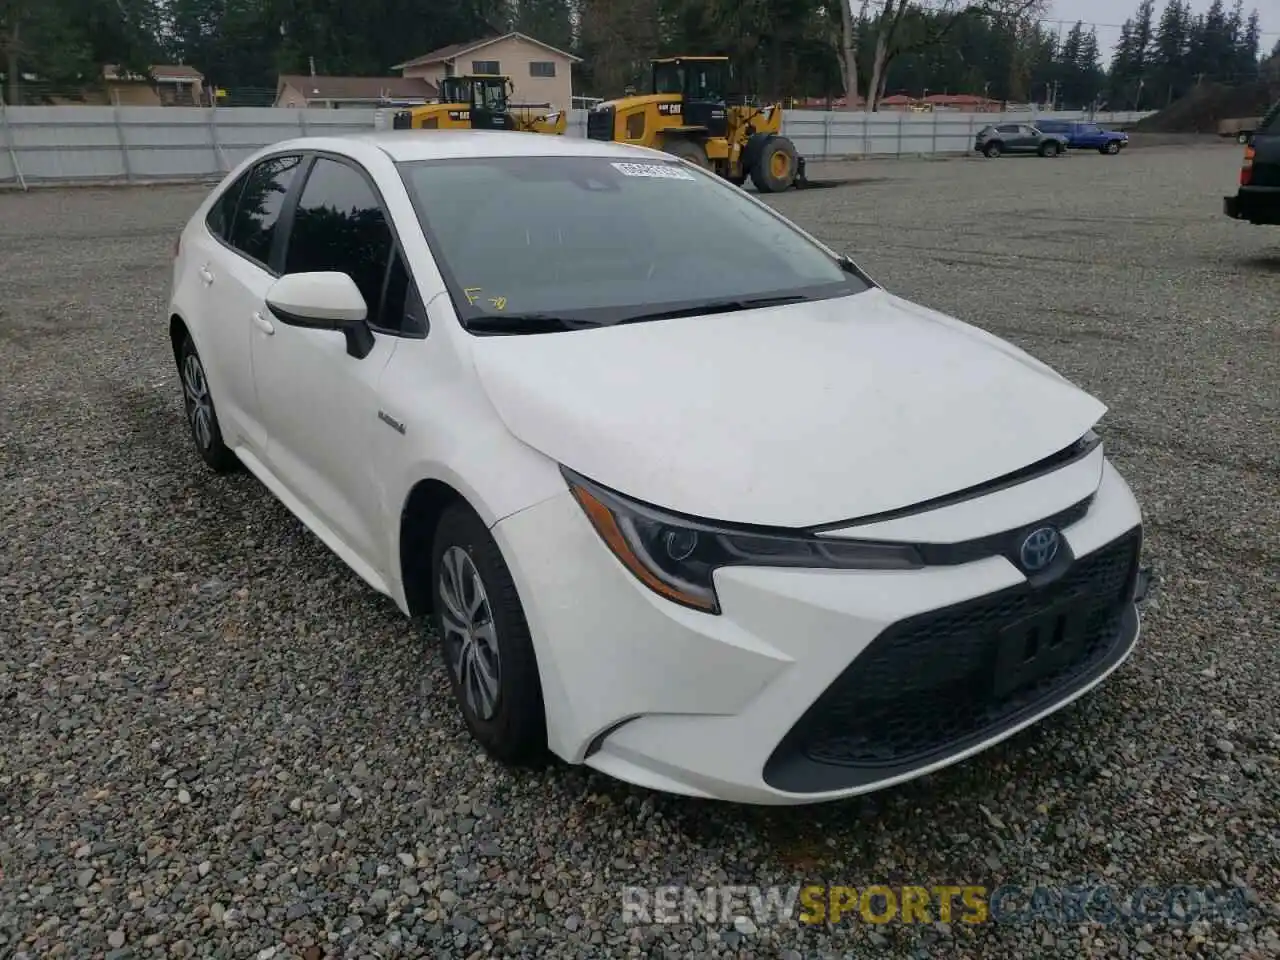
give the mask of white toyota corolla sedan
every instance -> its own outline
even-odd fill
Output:
[[[737,187],[665,154],[629,146],[523,133],[399,132],[281,142],[241,162],[198,208],[178,240],[167,321],[197,453],[217,471],[244,465],[355,572],[410,616],[431,613],[459,709],[474,738],[498,760],[517,765],[553,754],[655,790],[778,805],[829,800],[884,787],[956,762],[1011,735],[1087,692],[1126,660],[1139,634],[1141,511],[1092,430],[1106,407],[1025,353],[981,330],[888,293],[855,265]]]

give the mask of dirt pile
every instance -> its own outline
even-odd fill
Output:
[[[1228,118],[1263,116],[1276,98],[1266,82],[1257,82],[1235,86],[1216,84],[1204,84],[1162,110],[1138,122],[1132,129],[1143,132],[1176,133],[1216,133],[1219,121]]]

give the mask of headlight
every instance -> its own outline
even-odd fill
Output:
[[[568,485],[604,543],[638,580],[663,597],[701,611],[718,614],[720,609],[712,578],[716,568],[732,565],[842,569],[902,570],[923,567],[923,560],[912,545],[818,537],[801,532],[728,528],[669,513],[632,500],[600,486],[562,467]]]

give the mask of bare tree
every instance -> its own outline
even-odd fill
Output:
[[[871,18],[874,41],[871,70],[864,109],[875,112],[886,90],[888,66],[898,55],[945,43],[948,34],[966,17],[982,17],[1012,22],[1034,17],[1043,11],[1047,0],[937,0],[927,5],[918,0],[879,0],[878,9]],[[853,0],[843,0],[841,63],[845,74],[846,94],[851,105],[856,97],[857,22],[866,18],[867,3],[864,3],[858,19],[853,17],[849,4]],[[921,29],[907,36],[902,24],[910,16],[918,17]]]
[[[859,80],[858,75],[858,36],[856,28],[857,22],[867,17],[868,0],[863,0],[857,18],[854,17],[852,7],[854,0],[838,0],[841,8],[841,40],[839,52],[841,70],[844,83],[846,108],[853,109],[857,105]]]
[[[21,23],[27,10],[25,0],[0,0],[0,56],[5,70],[9,88],[8,93],[10,103],[20,103],[21,81],[20,59],[21,45]]]

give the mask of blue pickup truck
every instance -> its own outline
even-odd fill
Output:
[[[1128,145],[1128,135],[1124,132],[1104,130],[1098,123],[1083,121],[1051,120],[1045,119],[1036,121],[1036,126],[1044,132],[1061,134],[1067,137],[1068,147],[1072,149],[1094,149],[1103,154],[1117,154]]]

